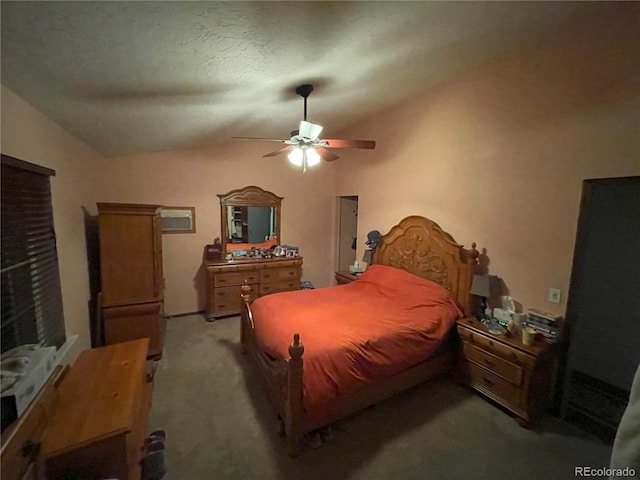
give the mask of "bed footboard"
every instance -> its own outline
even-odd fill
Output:
[[[242,287],[241,332],[241,351],[251,357],[257,368],[260,379],[268,394],[270,400],[280,419],[283,423],[284,430],[287,440],[287,451],[290,456],[297,456],[300,451],[300,443],[304,434],[304,414],[302,402],[303,390],[303,359],[304,347],[300,340],[299,334],[294,334],[293,341],[289,347],[290,358],[286,360],[276,360],[266,355],[258,345],[250,300],[251,287],[245,283]]]

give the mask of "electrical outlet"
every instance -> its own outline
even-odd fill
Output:
[[[549,288],[548,297],[548,301],[554,303],[560,303],[561,294],[561,290],[556,288]]]

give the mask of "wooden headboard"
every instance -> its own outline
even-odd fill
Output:
[[[404,270],[421,277],[436,282],[451,292],[463,308],[464,312],[469,317],[472,313],[472,305],[469,291],[479,254],[473,242],[471,249],[466,249],[461,245],[455,242],[451,235],[444,231],[432,220],[419,216],[410,216],[403,219],[386,234],[382,237],[382,241],[375,251],[372,263],[392,266]]]

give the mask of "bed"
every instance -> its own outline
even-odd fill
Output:
[[[299,453],[304,435],[436,376],[452,371],[457,353],[449,340],[454,334],[455,320],[471,315],[470,285],[478,257],[474,243],[469,250],[458,244],[434,222],[424,217],[410,215],[384,235],[374,254],[373,263],[359,279],[347,285],[275,294],[259,298],[252,303],[249,284],[242,287],[241,338],[242,352],[250,356],[279,419],[282,432],[287,438],[287,452],[293,457]]]

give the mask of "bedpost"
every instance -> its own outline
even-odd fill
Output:
[[[241,352],[245,354],[247,353],[246,342],[246,336],[247,332],[246,330],[250,325],[253,330],[254,326],[251,311],[249,303],[250,303],[251,286],[246,283],[241,287],[241,296],[242,300],[241,309],[241,318],[240,322],[241,328]]]
[[[287,437],[287,447],[289,456],[293,457],[298,455],[300,451],[300,444],[303,434],[302,429],[303,407],[302,403],[303,389],[303,361],[302,356],[304,352],[304,345],[299,341],[300,335],[296,332],[293,337],[293,342],[289,347],[290,358],[287,363],[288,367],[287,392],[287,396],[285,408],[285,430]]]

